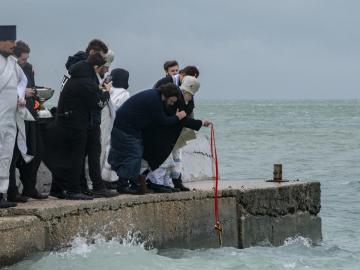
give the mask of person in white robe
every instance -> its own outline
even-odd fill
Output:
[[[108,105],[102,110],[101,123],[101,148],[102,150],[100,159],[102,171],[102,177],[104,181],[109,182],[114,182],[118,180],[118,177],[115,171],[111,170],[111,166],[107,161],[110,148],[110,143],[111,131],[113,127],[113,123],[116,115],[116,112],[124,102],[128,99],[130,95],[127,90],[129,86],[128,82],[129,78],[129,72],[123,69],[117,68],[118,69],[113,69],[111,73],[112,87],[110,91],[110,99]],[[111,188],[111,184],[107,186]]]
[[[4,208],[16,206],[17,204],[5,201],[3,194],[7,193],[9,181],[9,173],[16,137],[19,149],[25,161],[30,162],[32,157],[27,155],[25,128],[24,120],[34,120],[30,113],[25,107],[25,93],[27,82],[26,76],[18,64],[16,59],[11,55],[15,46],[16,34],[16,26],[0,26],[0,116],[0,203],[0,208]]]

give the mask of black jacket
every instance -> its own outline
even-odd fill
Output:
[[[180,122],[175,115],[169,116],[165,114],[160,92],[155,89],[150,89],[138,93],[132,96],[127,100],[124,103],[117,111],[114,123],[114,127],[119,129],[129,134],[131,134],[137,137],[141,137],[141,134],[145,129],[150,128],[156,129],[162,126],[168,128]]]
[[[25,65],[21,67],[23,71],[26,76],[28,81],[27,86],[27,88],[33,88],[37,87],[35,83],[34,72],[33,67],[30,63],[26,63]],[[38,119],[38,115],[36,109],[35,110],[35,105],[36,101],[39,102],[39,97],[38,99],[35,95],[34,97],[26,97],[26,106],[34,118],[34,119]]]
[[[81,61],[83,61],[87,59],[88,55],[83,51],[78,51],[77,53],[72,56],[69,56],[67,61],[65,65],[67,70],[70,70],[72,66]],[[101,110],[95,110],[91,112],[90,122],[89,124],[89,128],[100,126],[101,122]],[[98,82],[97,76],[96,78],[95,76],[95,81]]]
[[[67,70],[68,70],[75,64],[81,61],[86,60],[88,56],[85,52],[81,51],[78,52],[72,56],[69,56],[67,61],[65,65]]]
[[[195,130],[199,130],[202,125],[202,121],[191,118],[190,115],[192,115],[194,106],[190,102],[186,106],[182,93],[179,93],[179,98],[177,102],[171,107],[166,110],[168,115],[175,115],[177,110],[181,111],[184,110],[188,116],[183,119],[176,125],[168,127],[150,127],[143,131],[142,135],[144,147],[143,159],[147,160],[152,170],[156,169],[165,161],[172,151],[181,132],[183,127],[186,127]]]
[[[65,85],[60,95],[57,112],[57,124],[64,127],[83,130],[88,128],[90,123],[90,115],[91,111],[97,111],[102,109],[107,103],[110,97],[109,93],[100,90],[97,81],[95,72],[92,66],[85,61],[81,61],[71,67],[69,71],[71,77]]]

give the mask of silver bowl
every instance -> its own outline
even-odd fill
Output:
[[[50,99],[54,94],[54,90],[50,88],[36,88],[36,90],[37,94],[36,94],[41,100],[46,101]]]

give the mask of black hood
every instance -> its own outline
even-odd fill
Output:
[[[87,54],[85,52],[81,51],[80,51],[75,54],[76,55],[70,56],[69,56],[67,61],[65,65],[67,70],[68,70],[75,64],[83,60],[86,60],[87,58]]]
[[[129,85],[128,83],[129,77],[129,73],[127,70],[119,68],[115,69],[114,68],[111,72],[113,86],[117,88],[121,88],[128,89]]]
[[[93,67],[87,62],[83,60],[71,66],[69,70],[69,75],[73,78],[78,78],[85,77],[96,78],[96,74]]]

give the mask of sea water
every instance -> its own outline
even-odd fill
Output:
[[[320,245],[313,245],[310,240],[302,237],[288,238],[281,247],[266,246],[243,249],[229,248],[187,250],[181,249],[159,250],[155,249],[149,250],[134,237],[105,241],[100,235],[90,244],[83,238],[77,237],[69,248],[55,252],[39,253],[7,269],[15,270],[76,269],[155,269],[159,270],[182,269],[202,269],[206,270],[225,269],[324,269],[328,270],[347,269],[360,270],[360,100],[275,101],[196,101],[196,117],[210,119],[214,122],[220,165],[221,182],[229,179],[261,181],[272,176],[272,167],[274,163],[282,163],[284,178],[321,181],[322,197],[321,213],[323,234],[323,240]],[[209,135],[210,130],[203,128],[201,132]]]

